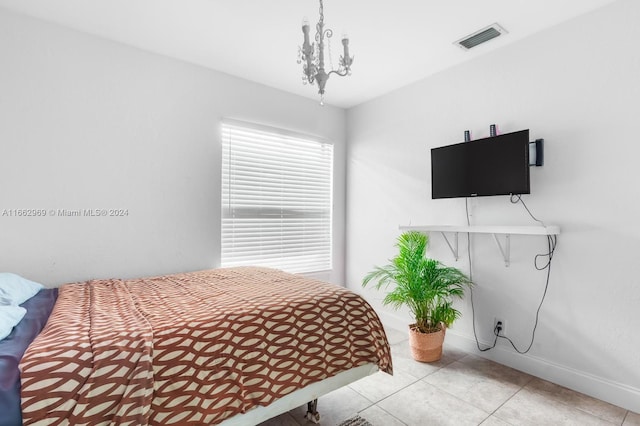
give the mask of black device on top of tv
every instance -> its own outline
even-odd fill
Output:
[[[529,129],[495,136],[469,142],[465,142],[431,149],[432,199],[446,198],[484,196],[519,194],[530,194],[529,157]]]

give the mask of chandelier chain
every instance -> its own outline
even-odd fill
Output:
[[[332,70],[334,70],[334,68],[332,58],[332,52],[331,39],[331,35],[328,35],[327,39],[328,45],[329,62],[331,71]]]

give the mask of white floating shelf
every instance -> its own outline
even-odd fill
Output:
[[[561,232],[559,226],[521,226],[517,225],[513,226],[508,225],[504,226],[495,225],[481,226],[435,225],[411,225],[407,226],[399,226],[400,230],[405,231],[414,230],[422,232],[434,231],[441,232],[487,233],[492,234],[530,235],[557,235]]]
[[[409,226],[399,226],[400,231],[440,232],[448,245],[456,261],[459,259],[458,248],[458,233],[473,233],[492,234],[497,245],[505,261],[505,266],[509,267],[510,261],[510,235],[557,235],[561,232],[559,226],[495,226],[491,225],[487,226],[469,226],[447,225],[411,225]],[[453,233],[455,237],[452,245],[445,233]],[[499,240],[498,235],[504,235],[505,239],[504,246]]]

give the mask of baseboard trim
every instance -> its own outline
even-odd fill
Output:
[[[587,372],[578,370],[527,354],[519,354],[511,350],[499,347],[486,352],[480,352],[473,337],[461,334],[453,329],[448,329],[446,339],[446,344],[455,346],[468,352],[488,359],[534,376],[568,388],[640,414],[640,389],[621,383],[599,377]],[[408,321],[388,313],[378,313],[384,324],[399,330],[406,330]],[[489,346],[490,343],[480,341],[481,347]]]

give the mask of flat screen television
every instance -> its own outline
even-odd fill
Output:
[[[529,155],[529,129],[520,131],[431,149],[432,199],[446,198],[523,194],[530,194]]]

